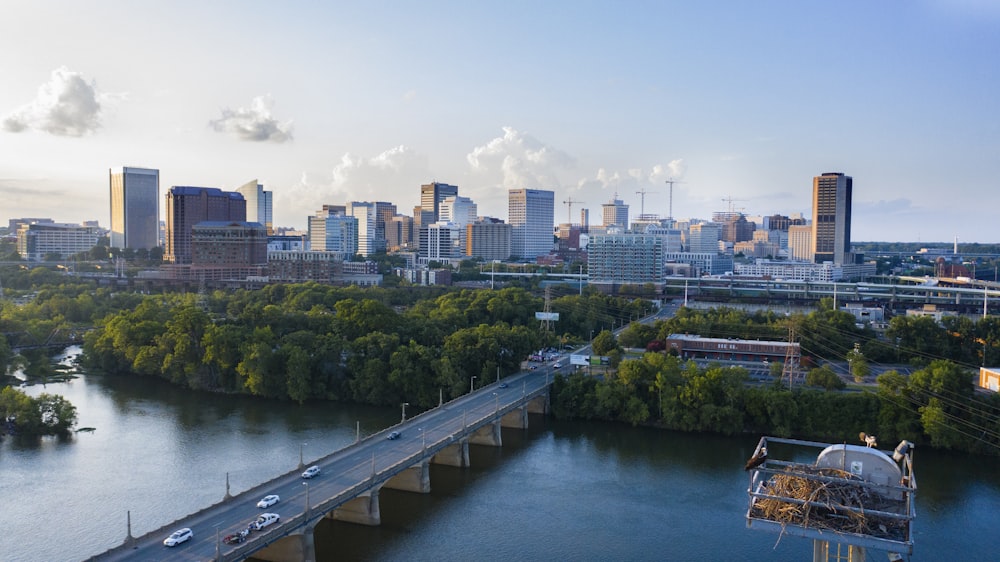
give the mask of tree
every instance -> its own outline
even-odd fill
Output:
[[[870,372],[870,368],[865,357],[859,348],[855,343],[855,347],[847,353],[846,358],[848,362],[850,372],[853,377],[855,382],[861,384]]]
[[[607,330],[602,330],[594,339],[592,345],[592,350],[595,355],[602,356],[608,355],[613,350],[617,349],[618,345],[615,337],[611,331]]]
[[[829,367],[824,365],[824,366],[811,370],[807,373],[805,382],[809,386],[814,386],[821,387],[829,391],[842,389],[846,387],[846,383]]]

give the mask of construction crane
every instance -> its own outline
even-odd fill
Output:
[[[644,208],[644,198],[647,193],[656,194],[656,192],[649,192],[644,188],[636,192],[636,194],[640,194],[641,198],[640,217],[645,217]]]
[[[672,178],[665,181],[665,182],[669,187],[669,200],[668,215],[668,219],[672,221],[673,219],[672,207],[673,193],[673,185],[676,183],[685,183]]]
[[[733,203],[737,201],[743,202],[749,200],[741,199],[735,199],[731,196],[726,198],[722,198],[722,201],[728,202],[728,212],[731,216],[734,212],[734,207]]]
[[[585,202],[574,200],[571,197],[561,203],[568,205],[568,223],[572,225],[572,205],[575,203],[585,203]]]

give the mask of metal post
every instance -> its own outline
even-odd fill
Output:
[[[300,443],[300,458],[298,466],[299,471],[300,470],[304,468],[304,460],[303,455],[304,443]]]
[[[308,482],[303,482],[303,484],[306,488],[305,516],[307,520],[310,518],[310,512],[311,508],[310,503],[310,488]]]
[[[356,421],[356,442],[360,441],[360,420]]]
[[[402,413],[401,422],[404,422],[406,418],[406,407],[410,404],[404,401],[401,405],[402,409]]]
[[[232,498],[231,494],[230,493],[230,489],[229,474],[230,473],[226,472],[226,491],[224,499],[227,500]]]
[[[221,562],[221,548],[220,529],[218,525],[215,527],[216,533],[216,560]]]
[[[127,511],[127,533],[126,542],[129,543],[135,540],[131,533],[131,524],[130,511]]]
[[[443,405],[443,388],[439,388],[439,406]]]
[[[474,380],[478,377],[474,375],[470,377],[470,392],[471,394],[474,390]]]

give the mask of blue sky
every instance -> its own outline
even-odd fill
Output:
[[[480,213],[507,218],[506,189],[526,187],[556,191],[556,221],[566,221],[568,197],[594,213],[616,193],[638,214],[643,189],[646,213],[668,214],[666,179],[674,178],[673,216],[706,218],[732,203],[750,215],[810,213],[812,176],[836,170],[854,176],[853,240],[1000,242],[993,220],[1000,198],[1000,3],[986,0],[677,2],[218,2],[5,1],[0,29],[0,217],[43,216],[70,223],[94,219],[109,225],[107,169],[123,165],[160,168],[162,193],[174,184],[234,188],[256,178],[274,193],[275,223],[301,228],[319,207],[353,200],[390,200],[406,215],[419,202],[419,185],[434,180],[451,183],[478,203]]]

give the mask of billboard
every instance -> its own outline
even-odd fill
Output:
[[[590,364],[590,356],[586,355],[576,354],[570,354],[570,365],[579,365],[584,366]]]
[[[540,320],[545,321],[545,320],[554,321],[559,321],[559,313],[545,312],[536,312],[535,315],[536,320]]]

